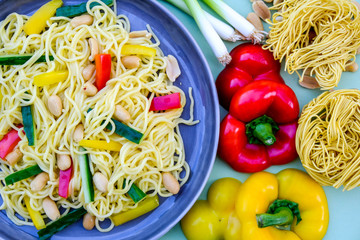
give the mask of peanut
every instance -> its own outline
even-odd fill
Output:
[[[98,91],[98,90],[95,85],[94,85],[90,82],[86,82],[83,87],[84,92],[87,96],[92,97],[96,95]]]
[[[99,54],[99,45],[96,39],[92,38],[91,38],[87,41],[89,42],[90,50],[90,55],[89,59],[90,61],[94,61],[95,57],[95,55]]]
[[[144,37],[150,39],[152,38],[152,34],[145,30],[141,30],[143,31],[133,31],[129,33],[129,38],[135,38]]]
[[[359,68],[358,64],[355,62],[351,63],[353,64],[348,65],[345,67],[345,71],[350,72],[356,72]]]
[[[260,31],[263,31],[264,29],[262,22],[258,15],[257,16],[254,12],[250,12],[252,13],[249,13],[246,19],[253,25],[254,25],[255,28]]]
[[[304,76],[302,81],[299,81],[299,83],[302,87],[310,89],[313,89],[320,88],[320,86],[316,80],[315,77],[310,76],[306,75]]]

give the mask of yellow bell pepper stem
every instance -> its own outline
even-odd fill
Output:
[[[40,87],[57,83],[64,81],[68,78],[68,74],[69,74],[67,70],[62,70],[64,71],[57,71],[49,72],[37,75],[34,78],[33,84]]]
[[[46,23],[51,17],[55,15],[56,11],[56,9],[62,6],[63,2],[60,0],[53,0],[45,4],[34,13],[25,24],[23,27],[24,32],[28,35],[34,34],[38,34],[45,29],[46,25]]]
[[[115,226],[117,226],[127,222],[145,214],[153,210],[159,206],[159,199],[157,195],[153,196],[155,197],[150,197],[146,198],[141,202],[140,202],[136,208],[128,210],[129,211],[119,213],[119,214],[112,216],[111,219]]]
[[[287,169],[278,173],[277,176],[279,184],[279,199],[286,199],[298,203],[302,221],[297,225],[294,223],[292,227],[293,231],[303,240],[316,240],[323,239],[327,230],[329,222],[329,215],[327,199],[323,188],[306,173],[302,171],[294,169]]]
[[[153,57],[156,55],[156,49],[140,45],[124,45],[121,50],[121,54],[124,55],[143,55]]]
[[[45,228],[45,223],[39,211],[37,211],[31,208],[29,196],[25,196],[24,199],[26,207],[33,222],[37,230]]]
[[[120,151],[122,144],[112,141],[108,142],[103,140],[81,140],[79,143],[80,146],[87,148],[93,148],[106,150],[115,151]]]

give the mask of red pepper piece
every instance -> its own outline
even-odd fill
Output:
[[[180,93],[172,93],[174,94],[169,94],[164,96],[154,97],[151,104],[149,111],[157,111],[173,109],[181,108],[181,98]]]
[[[21,139],[18,134],[18,131],[14,129],[11,129],[0,141],[0,158],[3,159],[5,158],[7,154],[11,152],[19,142]],[[21,128],[23,126],[21,125],[17,127]]]
[[[67,198],[69,194],[69,184],[71,180],[72,176],[73,169],[73,165],[71,162],[71,167],[64,171],[62,170],[60,170],[59,184],[58,192],[59,196],[64,197],[62,198]]]
[[[280,65],[279,61],[274,60],[272,53],[270,51],[262,49],[262,45],[255,45],[251,43],[244,43],[234,48],[230,53],[232,60],[217,77],[216,84],[220,103],[224,108],[228,109],[230,104],[231,99],[236,92],[236,91],[254,81],[261,80],[269,80],[281,83],[285,83],[280,74]]]
[[[99,91],[106,86],[106,82],[110,79],[111,69],[111,55],[109,54],[97,54],[95,57],[96,74],[95,85]]]
[[[231,101],[229,114],[222,120],[220,128],[220,135],[218,153],[221,158],[228,163],[236,171],[249,173],[261,171],[272,165],[279,165],[288,163],[295,159],[297,155],[295,144],[295,138],[297,126],[297,121],[299,113],[299,104],[295,94],[292,89],[284,84],[266,80],[253,82],[238,90]],[[269,135],[276,138],[274,143],[269,143],[264,140]],[[266,121],[261,117],[265,115],[266,117],[271,124]],[[252,142],[253,138],[257,141]],[[274,123],[276,127],[271,126]]]

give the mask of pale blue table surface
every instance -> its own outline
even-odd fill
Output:
[[[358,217],[360,214],[360,187],[349,191],[343,191],[343,189],[336,189],[332,187],[324,187],[328,200],[330,216],[330,221],[327,233],[324,240],[360,240],[360,222]],[[177,17],[183,23],[193,36],[202,50],[207,60],[215,80],[219,72],[224,68],[217,61],[209,46],[192,18],[184,13],[165,2],[159,1]],[[217,157],[216,161],[209,179],[199,199],[206,199],[206,194],[211,184],[216,180],[223,177],[233,177],[238,179],[242,182],[246,180],[249,174],[245,174],[239,173],[233,170],[225,163],[221,159]],[[295,92],[302,107],[312,99],[322,92],[318,90],[309,90],[300,87],[297,82],[297,78],[296,74],[290,75],[282,70],[282,75],[287,83]],[[337,88],[341,89],[350,88],[360,88],[360,71],[353,73],[344,73],[340,82]],[[238,12],[246,17],[248,13],[252,11],[250,0],[223,0],[230,5]],[[160,239],[162,240],[181,240],[186,239],[181,230],[180,224],[178,224]],[[296,168],[304,170],[299,159],[287,165],[270,167],[267,171],[275,173],[285,168]],[[235,43],[226,43],[229,51],[241,42]],[[226,116],[226,111],[221,108],[222,117]],[[360,57],[355,61],[360,65]]]

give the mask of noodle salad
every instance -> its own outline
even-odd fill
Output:
[[[172,55],[165,56],[159,47],[160,43],[149,27],[143,31],[130,31],[130,22],[126,16],[117,14],[111,7],[113,1],[90,0],[80,5],[61,7],[61,0],[53,0],[43,6],[31,17],[12,13],[0,23],[0,69],[1,73],[0,90],[1,109],[0,114],[0,181],[0,191],[3,202],[0,209],[5,210],[9,219],[18,225],[35,225],[41,238],[47,238],[69,224],[83,217],[83,224],[86,229],[91,229],[95,226],[99,231],[106,232],[119,225],[151,210],[158,206],[158,196],[167,197],[177,193],[182,185],[188,180],[190,169],[185,160],[184,146],[179,130],[179,124],[193,125],[197,123],[193,118],[193,99],[189,88],[190,108],[190,120],[180,118],[186,102],[186,94],[172,83],[181,72],[176,60]],[[99,223],[110,218],[111,224],[104,229]]]

